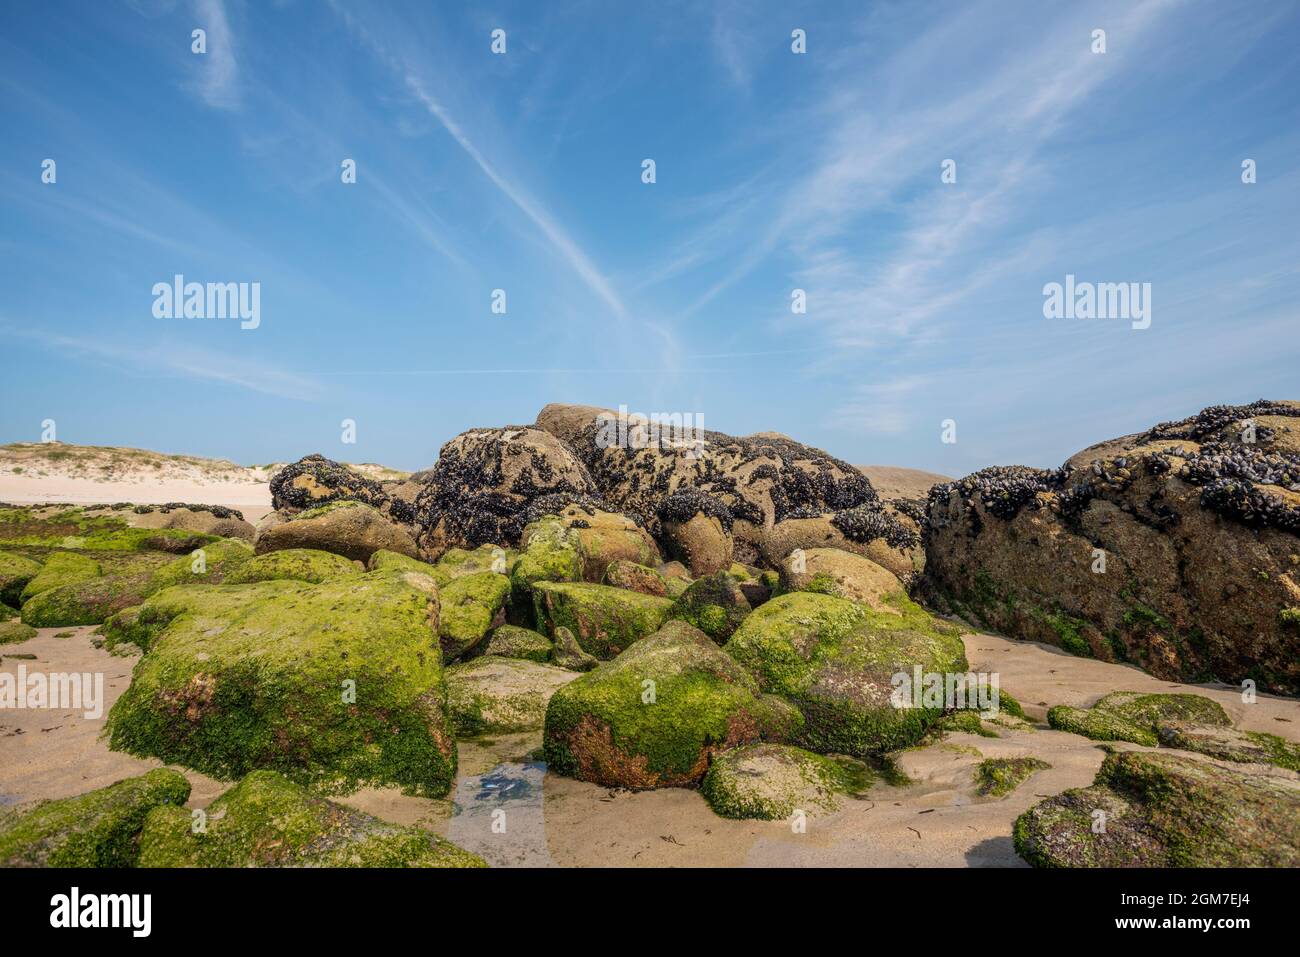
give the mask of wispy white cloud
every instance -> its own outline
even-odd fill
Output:
[[[323,385],[313,377],[288,370],[249,354],[236,354],[191,344],[157,341],[130,346],[111,343],[101,336],[72,336],[50,333],[9,323],[0,324],[0,335],[27,341],[60,354],[108,366],[136,378],[178,378],[221,383],[280,398],[311,401],[324,396]]]
[[[234,110],[240,107],[240,72],[238,59],[235,52],[234,37],[223,0],[193,0],[192,7],[196,20],[196,27],[206,30],[206,54],[192,56],[199,76],[197,90],[202,99],[210,106],[219,109]]]

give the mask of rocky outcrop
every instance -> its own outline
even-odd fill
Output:
[[[1032,865],[1043,867],[1295,867],[1300,865],[1300,787],[1295,781],[1240,772],[1198,759],[1156,752],[1133,751],[1107,755],[1092,787],[1070,790],[1035,806],[1015,821],[1014,840],[1017,853]]]
[[[372,480],[346,465],[329,459],[319,454],[311,454],[282,468],[271,479],[272,506],[275,510],[291,512],[308,509],[333,502],[347,500],[364,503],[378,509],[398,523],[409,524],[414,520],[414,508],[401,497],[392,495],[380,482]]]
[[[636,519],[698,575],[721,569],[734,560],[752,562],[764,555],[770,563],[775,550],[795,548],[828,545],[863,552],[877,541],[912,567],[908,551],[920,541],[913,521],[882,505],[868,479],[858,469],[823,452],[772,432],[740,438],[702,429],[688,442],[682,429],[638,430],[637,421],[613,412],[594,408],[550,405],[539,414],[536,425],[569,444],[590,473],[596,491],[612,508]],[[783,529],[785,522],[818,519],[816,527]]]
[[[1300,403],[1260,401],[1246,406],[1215,406],[1189,418],[1084,450],[1056,471],[996,467],[932,489],[927,506],[925,595],[983,625],[1022,638],[1054,643],[1073,653],[1134,663],[1155,675],[1173,680],[1254,681],[1261,690],[1300,695]]]
[[[526,427],[472,429],[447,441],[416,500],[416,518],[420,531],[417,539],[426,558],[435,559],[450,547],[474,548],[485,543],[518,546],[526,524],[570,504],[601,505],[590,475],[569,447],[548,432]]]

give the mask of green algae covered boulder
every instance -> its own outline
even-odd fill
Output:
[[[38,636],[36,629],[17,620],[0,620],[0,645],[25,642]]]
[[[677,598],[670,611],[671,618],[685,621],[702,631],[721,646],[726,642],[752,610],[736,578],[725,572],[718,572],[696,580]]]
[[[1300,745],[1273,734],[1183,721],[1161,722],[1157,728],[1157,735],[1162,745],[1203,754],[1217,759],[1243,763],[1269,764],[1300,772]]]
[[[440,587],[450,578],[439,570],[437,566],[406,555],[381,549],[373,552],[367,563],[367,570],[374,571],[392,570],[401,571],[414,571],[431,576]]]
[[[149,811],[167,806],[182,813],[188,823],[189,812],[181,810],[191,791],[185,777],[172,769],[157,769],[75,797],[41,802],[30,808],[0,812],[0,867],[133,867],[138,854],[137,840]]]
[[[766,730],[759,721],[769,712],[760,705],[756,684],[750,675],[700,631],[681,621],[670,621],[653,634],[632,644],[612,661],[606,662],[556,691],[550,700],[545,721],[544,748],[551,771],[608,786],[647,788],[694,785],[704,776],[713,753],[760,740]]]
[[[1162,693],[1112,692],[1098,701],[1093,707],[1118,715],[1143,727],[1153,729],[1160,723],[1166,721],[1188,721],[1200,724],[1226,727],[1231,725],[1231,720],[1221,706],[1213,700],[1204,696],[1185,693],[1172,694]]]
[[[488,571],[464,575],[453,579],[440,589],[441,613],[439,634],[444,660],[453,661],[480,643],[493,628],[504,623],[505,607],[511,591],[510,579],[505,575]]]
[[[874,780],[871,770],[864,764],[849,758],[829,758],[796,747],[769,743],[759,743],[726,751],[715,758],[701,784],[701,792],[715,812],[724,817],[742,819],[779,820],[788,818],[798,810],[809,815],[837,810],[845,796],[863,794]]]
[[[657,631],[667,619],[673,602],[668,599],[599,584],[538,581],[533,586],[534,610],[539,629],[552,636],[559,627],[568,628],[584,651],[602,660],[610,659],[639,639]]]
[[[1097,708],[1083,709],[1063,705],[1052,707],[1047,714],[1048,723],[1054,729],[1101,741],[1123,741],[1153,747],[1159,743],[1154,730],[1137,724],[1118,714]]]
[[[559,667],[574,671],[584,672],[592,670],[599,664],[597,659],[583,650],[569,629],[562,626],[556,628],[553,635],[554,645],[551,657],[551,663]]]
[[[0,545],[27,546],[89,550],[100,552],[135,552],[145,550],[158,550],[180,555],[215,540],[220,536],[183,529],[134,527],[118,514],[91,514],[92,510],[76,507],[34,506],[30,507],[0,507]]]
[[[20,612],[16,609],[0,602],[0,622],[12,620],[16,619],[20,617]]]
[[[974,775],[977,791],[981,796],[1002,797],[1012,792],[1037,771],[1049,769],[1051,765],[1040,759],[1031,757],[985,759],[977,766]]]
[[[60,627],[99,624],[123,609],[141,603],[150,591],[148,574],[143,572],[115,575],[101,575],[40,591],[25,602],[22,608],[22,621],[34,627]]]
[[[889,612],[877,611],[840,597],[797,591],[771,600],[749,614],[723,649],[755,676],[762,690],[783,697],[799,708],[806,721],[795,743],[814,751],[862,757],[915,744],[942,712],[941,708],[894,706],[895,675],[912,675],[918,665],[927,674],[965,673],[966,663],[957,628],[932,618],[903,595],[891,596]]]
[[[1107,755],[1091,787],[1069,790],[1034,806],[1015,821],[1013,835],[1016,852],[1032,865],[1042,867],[1300,867],[1300,788],[1292,781],[1235,771],[1206,761],[1160,752],[1129,751]]]
[[[474,549],[449,548],[439,556],[436,566],[440,573],[448,581],[462,576],[488,572],[507,574],[518,556],[514,550],[489,543],[478,546]],[[439,580],[440,587],[444,581]]]
[[[195,829],[191,812],[178,807],[159,807],[147,815],[140,838],[140,866],[164,868],[193,867],[484,867],[482,859],[421,828],[392,824],[365,813],[312,794],[273,771],[253,771],[206,808],[203,827]]]
[[[583,568],[582,559],[564,524],[558,516],[548,515],[526,526],[522,538],[522,549],[510,572],[513,589],[517,600],[522,600],[530,595],[534,583],[543,581],[574,582],[582,580]]]
[[[177,585],[192,584],[222,584],[236,568],[253,559],[254,552],[251,546],[237,539],[224,539],[204,546],[189,555],[177,559],[154,571],[150,577],[148,585],[150,592]]]
[[[309,548],[292,548],[265,553],[240,564],[226,575],[225,582],[232,584],[244,584],[264,581],[291,580],[316,584],[344,576],[358,574],[362,569],[353,561],[335,553]]]
[[[665,597],[669,594],[667,581],[663,575],[654,568],[621,559],[610,562],[607,566],[601,583],[650,595]]]
[[[1104,696],[1090,710],[1058,705],[1048,711],[1048,722],[1053,728],[1104,741],[1122,740],[1153,747],[1159,744],[1157,730],[1159,725],[1166,722],[1187,722],[1214,727],[1229,727],[1232,721],[1218,703],[1204,696],[1184,693],[1176,694],[1125,692],[1114,692]]]
[[[22,593],[27,584],[40,573],[41,565],[37,562],[24,556],[10,552],[0,551],[0,602],[16,607],[22,604]]]
[[[472,656],[487,655],[546,663],[551,660],[554,649],[552,641],[545,636],[533,630],[513,625],[506,624],[493,629],[486,640],[475,646],[470,653]]]
[[[55,552],[50,555],[38,573],[25,585],[20,594],[20,601],[25,604],[32,597],[44,591],[84,581],[101,576],[103,572],[102,566],[95,560],[76,552]]]
[[[482,656],[465,663],[449,666],[446,670],[450,718],[457,734],[467,736],[517,732],[538,729],[543,725],[549,700],[557,689],[576,679],[577,673],[560,668],[522,659]]]
[[[132,682],[110,711],[108,727],[111,748],[187,766],[219,779],[233,779],[256,769],[270,769],[325,791],[345,792],[366,784],[396,786],[423,796],[444,796],[455,777],[456,751],[446,712],[446,689],[436,637],[438,596],[432,580],[422,574],[385,572],[350,576],[318,584],[284,581],[169,588],[143,603],[129,640],[148,649],[134,668]]]

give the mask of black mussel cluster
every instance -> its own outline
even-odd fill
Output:
[[[852,542],[865,543],[881,538],[892,548],[906,549],[918,546],[920,539],[919,535],[877,504],[861,505],[836,512],[830,522]]]
[[[1257,486],[1275,486],[1300,493],[1300,454],[1282,451],[1266,451],[1255,445],[1217,442],[1204,445],[1192,453],[1183,455],[1187,463],[1180,476],[1191,484],[1202,486],[1200,505],[1251,527],[1277,529],[1300,535],[1300,509]]]
[[[486,544],[517,545],[527,524],[546,513],[529,507],[545,497],[543,505],[553,512],[571,503],[602,507],[595,488],[584,469],[579,476],[580,485],[558,476],[552,463],[538,450],[530,450],[529,467],[520,470],[508,489],[501,489],[505,478],[504,455],[518,450],[498,434],[455,446],[445,445],[414,502],[414,524],[429,532],[441,523],[448,540],[472,547]],[[520,430],[530,427],[508,426],[504,431]]]
[[[1044,470],[1021,466],[993,466],[976,472],[960,480],[936,485],[930,489],[927,504],[927,513],[933,522],[942,514],[937,509],[946,507],[952,493],[956,492],[966,508],[973,508],[977,498],[989,513],[1009,522],[1025,507],[1038,507],[1038,494],[1042,492],[1061,492],[1071,471],[1066,469]]]
[[[367,478],[348,466],[329,459],[319,454],[311,454],[279,470],[271,479],[272,506],[277,510],[284,508],[304,509],[339,500],[352,500],[387,510],[397,521],[410,522],[413,517],[409,504],[392,498],[379,482]],[[309,475],[318,487],[328,489],[329,493],[323,496],[310,494],[307,490],[294,486],[293,481],[303,475]]]
[[[219,519],[227,519],[231,518],[243,520],[243,514],[238,510],[219,505],[196,504],[172,502],[163,504],[116,504],[112,506],[113,510],[131,509],[135,514],[148,514],[154,512],[166,514],[176,510],[187,510],[191,512],[207,512]]]
[[[1300,417],[1300,407],[1262,399],[1246,405],[1218,405],[1207,407],[1195,415],[1181,420],[1159,423],[1139,438],[1138,445],[1161,440],[1188,440],[1198,442],[1217,437],[1226,426],[1238,424],[1258,416],[1273,416]],[[1273,430],[1261,426],[1256,432],[1256,441],[1267,443],[1274,437]]]
[[[698,513],[718,519],[724,530],[730,532],[735,520],[733,512],[721,499],[695,488],[688,488],[677,491],[662,501],[656,509],[657,516],[662,523],[685,523]]]

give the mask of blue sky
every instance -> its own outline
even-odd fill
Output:
[[[37,440],[47,418],[66,442],[131,445],[265,463],[311,452],[414,469],[430,465],[443,441],[471,426],[529,422],[548,400],[702,415],[706,426],[735,434],[777,429],[854,462],[902,464],[958,475],[989,464],[1056,465],[1078,448],[1216,403],[1300,397],[1300,56],[1300,6],[1278,2],[969,3],[453,3],[52,1],[4,4],[0,21],[0,441]],[[1152,325],[1043,318],[1043,286],[1069,274],[1090,282],[1151,282]],[[188,281],[261,283],[261,324],[154,318],[152,286],[180,272]],[[791,313],[792,289],[807,290],[807,314]],[[342,419],[357,421],[357,444],[341,444]],[[191,53],[191,30],[206,29],[208,52]],[[357,161],[357,183],[339,181],[344,158]],[[43,159],[57,161],[57,183],[41,183]],[[1257,183],[1240,182],[1245,158],[1257,161]],[[957,183],[940,182],[943,160],[956,160]],[[794,28],[806,30],[807,53],[790,51]],[[507,314],[490,312],[496,288],[506,290]],[[506,30],[506,54],[489,49],[495,28]],[[1091,52],[1093,29],[1106,30],[1106,53]],[[643,159],[655,159],[657,182],[641,182]],[[939,440],[947,418],[957,421],[957,443]]]

